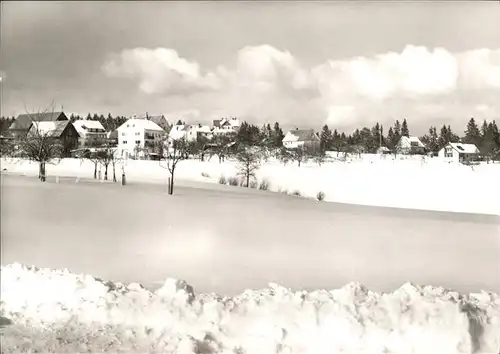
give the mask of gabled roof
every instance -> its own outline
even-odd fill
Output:
[[[472,144],[454,143],[449,143],[449,145],[460,153],[472,154],[479,153],[479,150],[476,145]]]
[[[313,129],[297,129],[295,130],[290,130],[283,140],[286,141],[316,141],[320,138],[316,135]]]
[[[197,125],[190,125],[188,128],[189,131],[194,131],[202,133],[211,133],[211,128],[207,125],[195,124]]]
[[[418,147],[425,148],[425,146],[420,139],[420,138],[413,136],[408,137],[404,136],[402,136],[399,142],[399,146],[400,145],[403,143],[408,146],[410,147],[412,142],[418,144]]]
[[[33,122],[53,122],[59,120],[69,120],[63,112],[49,112],[47,113],[43,113],[25,114],[19,115],[9,128],[9,129],[14,130],[28,130]]]
[[[37,130],[41,134],[45,135],[52,138],[59,138],[66,128],[71,122],[67,120],[61,121],[48,121],[34,122],[30,129],[30,132]]]
[[[105,131],[104,127],[102,125],[99,121],[91,120],[76,120],[73,124],[78,132],[80,133],[84,133],[86,129],[100,129],[104,131]]]
[[[163,129],[168,127],[168,125],[169,125],[167,120],[163,115],[160,115],[156,116],[148,116],[148,119],[152,121],[159,126],[163,128]]]
[[[133,118],[129,119],[119,127],[116,129],[122,129],[127,127],[127,125],[131,126],[132,125],[136,125],[134,126],[141,129],[159,131],[164,132],[163,127],[162,129],[159,125],[148,119],[144,119]]]

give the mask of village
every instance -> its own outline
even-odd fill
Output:
[[[377,124],[371,131],[367,128],[357,129],[352,135],[339,134],[336,130],[332,133],[326,124],[320,133],[312,129],[302,129],[297,127],[284,134],[277,121],[272,129],[269,124],[259,128],[234,117],[213,120],[212,124],[190,124],[179,120],[174,124],[170,124],[163,115],[152,116],[147,114],[119,120],[116,128],[106,129],[97,116],[84,118],[69,116],[62,112],[23,114],[14,119],[9,120],[9,125],[0,135],[3,156],[16,154],[15,144],[17,140],[38,134],[42,134],[61,147],[61,157],[77,157],[97,151],[105,146],[112,149],[115,155],[125,159],[155,160],[161,158],[164,153],[172,149],[175,141],[184,141],[186,146],[186,157],[212,155],[223,147],[229,149],[239,143],[246,146],[260,146],[292,152],[301,150],[300,158],[305,160],[333,152],[346,154],[417,155],[433,157],[446,162],[473,164],[482,160],[489,161],[499,159],[498,129],[495,121],[489,124],[484,121],[482,134],[476,126],[473,117],[469,123],[471,132],[466,132],[465,138],[460,138],[444,126],[438,138],[436,129],[431,127],[429,134],[422,137],[412,136],[408,133],[406,118],[402,125],[397,121],[394,128],[390,127],[388,137],[384,136],[382,127]]]

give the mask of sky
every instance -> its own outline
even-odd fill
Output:
[[[460,133],[470,118],[500,121],[500,3],[493,1],[396,2],[392,1],[252,2],[18,2],[1,2],[1,30],[0,69],[2,73],[2,115],[9,116],[46,109],[53,101],[66,112],[123,115],[163,114],[170,120],[184,119],[189,123],[206,123],[223,116],[236,116],[255,124],[279,121],[282,126],[320,129],[325,124],[343,131],[379,123],[389,127],[396,119],[408,118],[410,133],[423,134],[432,125],[450,124]]]

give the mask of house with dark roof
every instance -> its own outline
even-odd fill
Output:
[[[300,129],[296,128],[295,130],[290,130],[285,136],[282,141],[285,148],[290,149],[295,149],[301,147],[307,149],[313,150],[318,150],[320,147],[320,139],[319,134],[315,133],[313,129]]]
[[[476,145],[472,144],[454,143],[449,143],[441,149],[438,153],[438,157],[448,162],[463,162],[473,160],[479,156],[480,152]]]
[[[48,122],[69,121],[68,117],[62,112],[47,112],[45,113],[21,114],[14,121],[9,128],[9,132],[16,137],[25,136],[30,129],[33,122]]]
[[[27,134],[28,137],[33,136],[37,136],[46,138],[50,140],[54,143],[60,143],[63,149],[62,153],[63,157],[70,156],[70,152],[78,147],[79,139],[79,135],[73,124],[68,120],[63,120],[61,121],[41,121],[32,123]]]
[[[163,129],[166,132],[168,132],[170,128],[170,126],[167,120],[163,115],[155,116],[151,116],[147,115],[147,119],[151,120],[153,122]]]

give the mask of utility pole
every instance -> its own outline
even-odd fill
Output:
[[[382,125],[380,125],[379,130],[379,147],[382,147]]]

